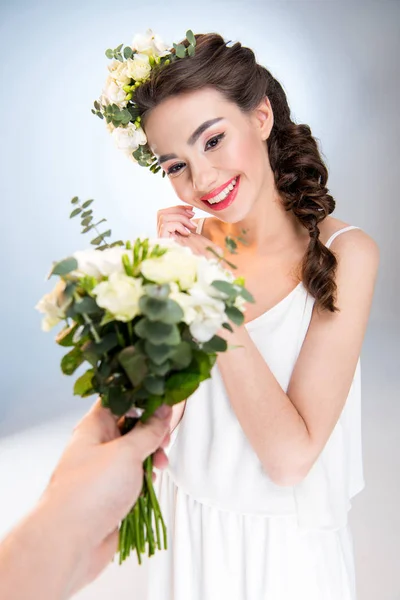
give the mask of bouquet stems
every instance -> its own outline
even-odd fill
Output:
[[[153,466],[153,460],[151,455],[143,462],[144,478],[141,493],[137,501],[133,506],[127,516],[122,520],[119,531],[119,565],[130,556],[131,551],[136,550],[139,564],[142,564],[142,556],[146,551],[146,543],[147,545],[147,552],[149,557],[154,554],[157,548],[161,551],[163,542],[164,549],[167,549],[167,530],[161,512],[158,500],[154,490],[152,478]],[[160,523],[162,530],[162,541],[160,533]],[[155,524],[155,533],[153,528]]]

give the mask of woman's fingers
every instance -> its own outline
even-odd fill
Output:
[[[182,235],[185,236],[189,235],[191,231],[195,231],[197,227],[191,220],[194,215],[194,211],[186,207],[176,206],[158,211],[157,216],[157,230],[159,237],[171,237],[174,232],[178,232]]]

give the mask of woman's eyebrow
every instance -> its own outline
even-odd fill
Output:
[[[206,121],[200,125],[188,139],[187,144],[192,146],[202,134],[205,131],[210,127],[216,123],[224,119],[223,117],[219,117]],[[158,160],[159,165],[162,163],[174,158],[178,158],[176,154],[167,154],[165,155],[161,155]]]

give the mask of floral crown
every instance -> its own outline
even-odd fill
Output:
[[[118,147],[124,151],[127,155],[141,166],[149,168],[151,172],[156,173],[161,169],[156,158],[149,147],[145,133],[141,126],[141,119],[138,108],[135,102],[135,91],[144,82],[149,79],[151,71],[155,68],[161,68],[179,59],[194,55],[196,40],[192,30],[186,31],[186,38],[189,43],[188,48],[183,44],[173,44],[174,52],[149,28],[146,33],[135,35],[131,45],[123,47],[123,43],[114,49],[107,49],[105,55],[112,61],[108,68],[110,74],[107,79],[101,96],[98,101],[94,102],[92,113],[105,120],[110,131]],[[165,170],[161,175],[165,177]]]

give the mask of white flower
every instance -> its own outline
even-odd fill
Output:
[[[131,78],[128,73],[127,64],[126,62],[122,62],[117,60],[113,60],[108,66],[108,69],[110,73],[110,77],[118,84],[120,88],[130,83]]]
[[[139,300],[143,293],[142,281],[121,273],[112,273],[107,281],[102,282],[97,285],[92,292],[96,297],[97,304],[112,314],[117,320],[126,322],[131,320],[140,313],[139,304]]]
[[[139,54],[135,54],[133,59],[128,59],[125,64],[126,68],[126,72],[129,78],[138,81],[145,80],[150,73],[151,67],[148,54],[140,53]]]
[[[191,333],[195,339],[200,342],[205,342],[210,340],[219,330],[227,319],[225,312],[225,303],[221,300],[211,297],[199,287],[194,287],[190,290],[191,302],[191,307],[196,311],[196,316],[190,324],[189,327]]]
[[[106,105],[114,103],[121,109],[125,108],[127,104],[125,91],[119,86],[111,76],[109,76],[106,81],[101,98],[101,104]]]
[[[129,123],[126,127],[116,127],[112,132],[112,136],[118,148],[130,154],[137,149],[139,145],[143,145],[147,143],[147,138],[142,128],[140,127],[136,128],[133,123]]]
[[[108,276],[114,273],[124,273],[124,268],[122,262],[122,256],[128,252],[124,247],[114,247],[102,251],[89,249],[84,251],[78,251],[73,254],[78,263],[78,269],[70,275],[77,277],[81,277],[85,275],[91,276],[100,279],[105,276]]]
[[[164,56],[169,54],[170,52],[167,45],[164,43],[159,35],[154,33],[151,29],[148,29],[145,34],[136,34],[132,42],[132,49],[137,51],[143,53],[153,56]]]
[[[214,281],[219,280],[225,281],[231,284],[234,280],[234,277],[232,273],[220,265],[217,259],[208,259],[202,255],[198,263],[197,282],[198,287],[204,290],[204,292],[211,296],[218,298],[225,298],[228,296],[211,285]]]
[[[247,303],[245,299],[241,296],[237,296],[237,297],[234,302],[234,306],[239,310],[242,312],[245,312],[247,305]]]
[[[197,313],[194,304],[193,299],[190,295],[185,292],[181,292],[178,285],[173,281],[170,285],[171,291],[169,295],[169,298],[177,303],[183,311],[184,315],[183,322],[189,325],[196,319]]]
[[[180,285],[181,290],[187,290],[193,285],[196,279],[198,257],[192,253],[190,249],[186,247],[181,247],[180,250],[173,248],[169,249],[165,254],[160,257],[146,259],[141,266],[141,272],[146,278],[158,284],[170,283],[174,281]]]
[[[62,320],[66,317],[66,311],[72,300],[65,298],[63,291],[64,292],[66,285],[65,281],[60,280],[52,291],[44,296],[38,303],[35,308],[41,313],[46,314],[42,321],[42,330],[47,332],[49,331]]]

